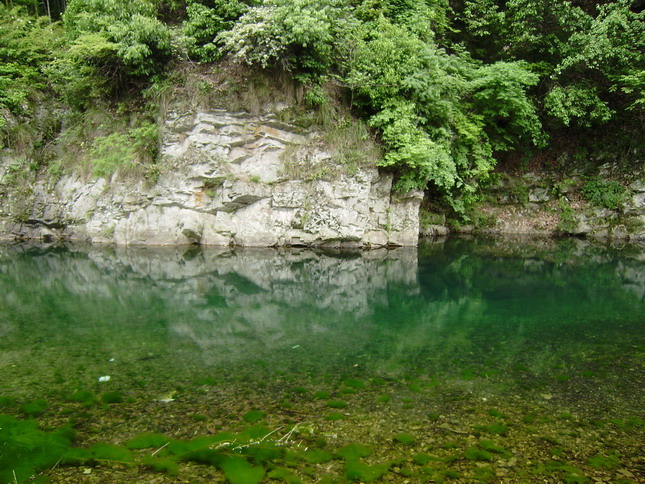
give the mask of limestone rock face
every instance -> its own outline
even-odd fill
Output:
[[[90,180],[75,175],[63,177],[54,184],[46,180],[37,180],[20,217],[16,217],[16,203],[0,198],[0,234],[31,238],[64,238],[122,245],[168,245],[197,244],[213,246],[319,246],[360,247],[417,245],[419,231],[418,210],[423,194],[419,191],[397,196],[392,195],[392,176],[380,173],[374,166],[336,169],[331,155],[322,149],[318,134],[281,122],[272,114],[259,115],[213,110],[206,112],[170,112],[163,126],[160,153],[160,175],[155,184],[118,178]]]

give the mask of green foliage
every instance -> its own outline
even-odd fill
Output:
[[[51,85],[47,72],[48,66],[55,57],[63,39],[62,32],[58,25],[49,23],[48,19],[32,17],[23,9],[19,7],[11,8],[0,4],[0,149],[7,147],[26,154],[36,145],[44,143],[44,139],[51,136],[50,127],[42,121],[47,118],[43,112],[39,113],[39,100]],[[34,119],[38,114],[41,119]]]
[[[620,207],[625,198],[626,190],[621,184],[616,181],[612,181],[597,178],[587,181],[581,188],[581,192],[585,199],[597,206],[615,210]]]
[[[477,112],[484,117],[488,126],[487,129],[491,143],[492,149],[496,151],[506,150],[521,146],[544,146],[545,140],[540,122],[537,116],[535,107],[528,98],[526,93],[528,88],[537,84],[539,80],[538,76],[530,72],[523,62],[498,62],[497,63],[480,67],[475,73],[470,86],[472,98]]]
[[[489,60],[520,59],[530,62],[536,72],[543,72],[558,61],[567,46],[567,39],[575,32],[588,26],[590,19],[581,9],[564,0],[466,0],[461,18],[470,36],[481,41],[472,42],[478,46],[474,51]]]
[[[618,0],[598,6],[598,14],[590,23],[589,28],[575,32],[569,39],[571,47],[567,55],[557,67],[559,77],[568,75],[575,76],[582,74],[588,79],[594,77],[596,84],[606,81],[611,91],[621,91],[628,96],[631,109],[643,103],[643,69],[645,69],[645,10],[637,13],[630,10],[632,2],[628,0]]]
[[[117,96],[124,89],[163,70],[170,57],[171,39],[169,28],[156,19],[156,7],[153,2],[146,0],[123,2],[116,0],[71,0],[63,17],[65,29],[71,42],[66,52],[53,66],[52,75],[57,76],[66,99],[72,106],[83,108],[96,97]]]
[[[24,158],[18,158],[8,165],[2,178],[0,178],[0,187],[5,186],[11,187],[17,190],[29,190],[23,186],[31,179],[38,168],[38,165]]]
[[[568,199],[563,196],[561,196],[558,202],[560,210],[559,217],[560,220],[557,226],[558,230],[565,233],[569,233],[575,230],[576,224],[573,209]]]
[[[266,0],[259,5],[248,9],[231,30],[222,32],[216,40],[222,42],[225,51],[231,53],[233,57],[250,65],[255,65],[265,68],[276,63],[286,70],[298,70],[317,74],[325,73],[330,66],[332,59],[334,40],[340,31],[346,27],[344,18],[343,0],[324,1],[320,0]]]
[[[61,43],[61,33],[57,26],[51,24],[44,18],[33,18],[19,7],[10,8],[0,5],[0,110],[4,108],[15,114],[22,114],[28,112],[30,108],[27,103],[29,97],[38,90],[46,88],[47,80],[44,70],[53,57],[55,50]],[[5,120],[3,116],[0,120],[0,129],[4,127]]]
[[[140,127],[131,129],[125,133],[116,132],[105,136],[99,136],[94,139],[90,148],[89,153],[94,175],[98,177],[108,177],[114,173],[120,168],[142,171],[145,173],[151,169],[151,165],[156,155],[158,140],[158,128],[156,124],[148,123],[143,123]]]
[[[430,41],[419,37],[403,26],[393,24],[381,16],[372,26],[368,36],[356,39],[354,54],[346,66],[348,83],[357,95],[356,102],[371,113],[370,125],[379,130],[386,150],[382,165],[400,170],[398,188],[403,191],[413,188],[424,188],[430,182],[451,199],[453,208],[463,212],[480,179],[485,178],[494,165],[493,151],[514,149],[523,146],[542,146],[544,139],[535,108],[526,95],[527,88],[537,83],[538,78],[521,63],[500,62],[483,67],[465,55],[449,55]],[[459,195],[463,201],[454,200]]]
[[[555,86],[546,96],[544,100],[544,105],[547,112],[566,126],[570,126],[574,120],[576,125],[589,127],[596,122],[606,122],[612,117],[613,113],[605,102],[599,98],[596,87],[591,86],[573,85],[571,86]]]
[[[216,0],[209,2],[210,6],[196,0],[188,1],[186,12],[188,18],[183,25],[183,33],[187,37],[189,56],[201,62],[214,62],[222,56],[221,45],[216,39],[220,33],[231,29],[236,21],[247,9],[245,4],[237,0]]]
[[[637,122],[645,101],[643,93],[645,84],[645,11],[636,12],[630,0],[617,0],[589,6],[565,0],[467,0],[458,15],[459,22],[465,27],[464,37],[471,52],[488,62],[499,60],[524,60],[541,79],[538,89],[534,90],[534,103],[544,108],[546,119],[553,130],[563,127],[588,128],[614,121],[622,123]],[[633,132],[635,125],[626,128]]]

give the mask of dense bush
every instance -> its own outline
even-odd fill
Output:
[[[163,71],[171,53],[171,36],[169,28],[156,18],[156,7],[153,2],[146,0],[123,2],[119,0],[72,0],[63,16],[65,30],[70,43],[68,48],[55,65],[53,72],[69,104],[80,108],[101,98],[113,96]]]
[[[565,0],[467,0],[459,13],[459,19],[464,28],[462,35],[473,54],[486,61],[522,59],[528,61],[532,71],[541,76],[540,88],[535,94],[535,104],[543,106],[551,124],[557,129],[563,126],[589,127],[615,120],[622,124],[631,115],[629,111],[640,110],[636,117],[642,120],[645,86],[645,13],[636,11],[634,2],[630,0],[619,0],[607,2],[588,2],[586,10]]]
[[[205,4],[196,0],[189,0],[187,7],[187,19],[184,23],[183,27],[187,40],[189,53],[192,58],[202,62],[213,62],[219,60],[222,55],[222,47],[218,37],[221,32],[229,30],[234,26],[235,22],[247,9],[245,4],[237,0],[214,0]]]

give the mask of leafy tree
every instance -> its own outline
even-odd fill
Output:
[[[423,40],[404,26],[395,25],[381,16],[364,40],[359,42],[355,58],[348,68],[347,81],[357,96],[356,102],[363,105],[365,110],[371,111],[370,124],[380,130],[387,150],[382,165],[398,168],[400,175],[398,185],[400,189],[423,188],[430,182],[448,196],[456,210],[464,211],[462,195],[469,196],[476,190],[477,180],[486,176],[495,164],[493,153],[497,150],[508,150],[524,145],[540,145],[543,141],[541,127],[533,106],[526,96],[526,88],[537,82],[537,77],[519,63],[499,63],[483,67],[465,55],[449,55],[431,42]]]
[[[553,130],[568,126],[588,128],[616,120],[624,122],[633,115],[626,112],[632,110],[637,117],[643,115],[635,113],[643,106],[643,72],[645,68],[645,14],[631,9],[632,2],[628,0],[597,2],[580,1],[576,4],[563,0],[467,0],[457,16],[466,33],[464,37],[471,51],[480,58],[489,62],[496,60],[523,60],[529,63],[530,69],[541,76],[539,87],[534,93],[536,105],[541,105]]]
[[[0,5],[0,114],[0,131],[5,135],[0,136],[0,147],[8,134],[10,120],[20,116],[29,116],[33,114],[34,108],[33,98],[50,85],[46,73],[46,67],[53,59],[62,39],[61,30],[55,25],[51,25],[47,19],[33,17],[20,7],[8,8]]]
[[[551,74],[553,68],[567,51],[568,40],[574,33],[588,28],[591,18],[579,8],[564,0],[467,0],[464,5],[464,9],[459,18],[465,24],[466,38],[470,37],[470,44],[473,54],[486,61],[507,60],[523,60],[530,63],[532,70],[540,74]]]
[[[610,100],[617,108],[642,109],[645,99],[645,10],[639,13],[633,12],[629,9],[631,2],[626,0],[619,0],[598,7],[598,14],[591,22],[588,29],[576,32],[569,39],[570,47],[567,54],[557,66],[555,80],[571,81],[581,78],[593,80],[593,86],[588,86],[591,91],[595,86],[613,93],[623,94]],[[584,100],[594,108],[600,103]],[[596,100],[597,96],[589,96]]]
[[[221,45],[217,38],[221,32],[231,29],[236,21],[248,8],[245,4],[237,0],[214,0],[207,4],[194,0],[190,0],[187,7],[187,19],[182,27],[187,38],[190,57],[202,62],[213,62],[219,59],[222,55]]]
[[[251,8],[244,14],[230,31],[222,32],[218,39],[223,43],[225,51],[229,52],[233,57],[250,65],[255,65],[265,68],[276,65],[287,71],[305,72],[323,74],[329,70],[333,59],[333,46],[339,32],[346,27],[344,20],[346,9],[344,0],[266,0],[258,6]]]
[[[156,5],[150,0],[135,0],[127,2],[116,0],[72,0],[63,16],[64,26],[71,43],[65,55],[58,62],[55,67],[69,102],[78,107],[86,105],[96,96],[109,96],[142,82],[154,75],[162,72],[171,54],[171,37],[169,28],[156,19]]]
[[[60,32],[43,18],[35,18],[28,15],[23,9],[16,7],[10,9],[0,6],[0,105],[15,113],[24,112],[27,108],[25,103],[30,91],[45,87],[46,79],[42,68],[53,58],[55,46],[60,45]]]

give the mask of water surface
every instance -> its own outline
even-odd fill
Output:
[[[156,432],[180,440],[262,425],[282,449],[322,448],[332,457],[320,463],[285,456],[258,461],[233,448],[269,482],[279,482],[281,469],[303,482],[387,481],[394,482],[587,482],[639,482],[640,440],[643,436],[643,360],[645,312],[645,258],[639,246],[610,247],[574,240],[451,239],[417,248],[363,252],[320,252],[300,249],[266,250],[173,248],[169,249],[131,249],[0,245],[0,403],[11,418],[36,418],[42,428],[75,427],[77,448],[103,442],[120,445],[143,432]],[[236,480],[219,465],[181,465],[178,475],[106,461],[56,467],[48,473],[53,482],[93,477],[98,482],[168,480]],[[338,450],[356,442],[369,448],[369,455],[347,458]],[[45,401],[41,410],[30,412],[29,402]],[[90,402],[73,396],[91,394]],[[257,475],[237,482],[257,482]]]

